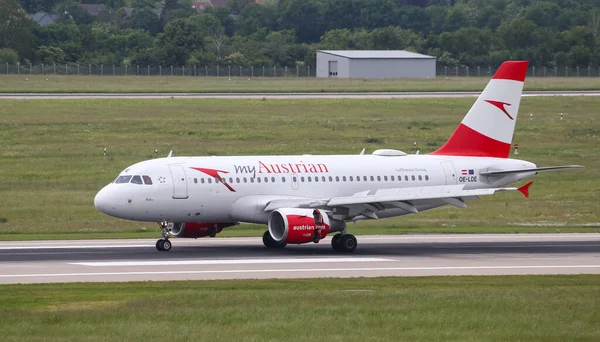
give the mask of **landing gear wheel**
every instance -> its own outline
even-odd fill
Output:
[[[336,244],[334,245],[332,239],[332,245],[334,249],[335,250],[339,252],[350,253],[354,251],[356,249],[357,245],[357,240],[354,236],[350,234],[345,234],[347,235],[343,235],[338,239]]]
[[[167,239],[161,239],[156,242],[156,249],[160,251],[169,251],[171,248],[172,247],[171,242]]]
[[[332,237],[331,244],[332,248],[336,251],[341,251],[340,244],[340,239],[342,236],[342,234],[337,234]]]
[[[264,232],[263,237],[263,244],[268,248],[282,248],[286,246],[286,243],[283,243],[275,241],[271,236],[268,230]]]

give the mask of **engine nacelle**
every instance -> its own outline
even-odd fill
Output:
[[[196,238],[209,236],[213,237],[217,234],[221,232],[224,228],[235,225],[237,223],[221,223],[199,222],[184,222],[180,223],[176,222],[169,222],[167,226],[171,235],[182,238]]]
[[[268,225],[269,233],[275,242],[298,244],[313,242],[319,242],[319,240],[327,236],[328,232],[342,230],[345,226],[345,222],[330,219],[328,215],[318,210],[294,208],[284,208],[273,211],[270,215],[268,221]]]

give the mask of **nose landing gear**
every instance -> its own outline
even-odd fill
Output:
[[[168,223],[163,221],[158,223],[162,233],[161,232],[162,239],[157,240],[156,245],[156,249],[159,251],[170,251],[170,250],[172,246],[170,241],[169,240]]]

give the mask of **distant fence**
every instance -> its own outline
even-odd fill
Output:
[[[225,77],[316,77],[316,71],[310,67],[252,67],[230,66],[167,66],[139,65],[129,66],[78,64],[53,64],[49,65],[39,64],[34,65],[30,64],[19,64],[15,65],[5,64],[5,74],[20,75],[80,75],[117,76],[200,76]]]
[[[12,65],[7,63],[4,67],[4,73],[0,72],[0,74],[13,75],[86,75],[109,76],[198,76],[223,77],[316,77],[316,68],[307,67],[268,67],[216,66],[163,66],[141,65],[127,66],[80,64],[18,64]],[[533,66],[528,68],[527,77],[600,77],[600,66],[596,67],[589,66],[572,68],[568,67],[537,67]],[[496,71],[498,67],[442,67],[438,66],[436,72],[437,77],[491,77]]]

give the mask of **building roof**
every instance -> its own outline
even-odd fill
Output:
[[[29,14],[33,21],[43,27],[55,22],[57,18],[57,15],[45,12],[38,12],[34,14]]]
[[[373,59],[377,58],[382,59],[431,59],[437,57],[412,52],[403,50],[317,50],[319,52],[352,59]]]

